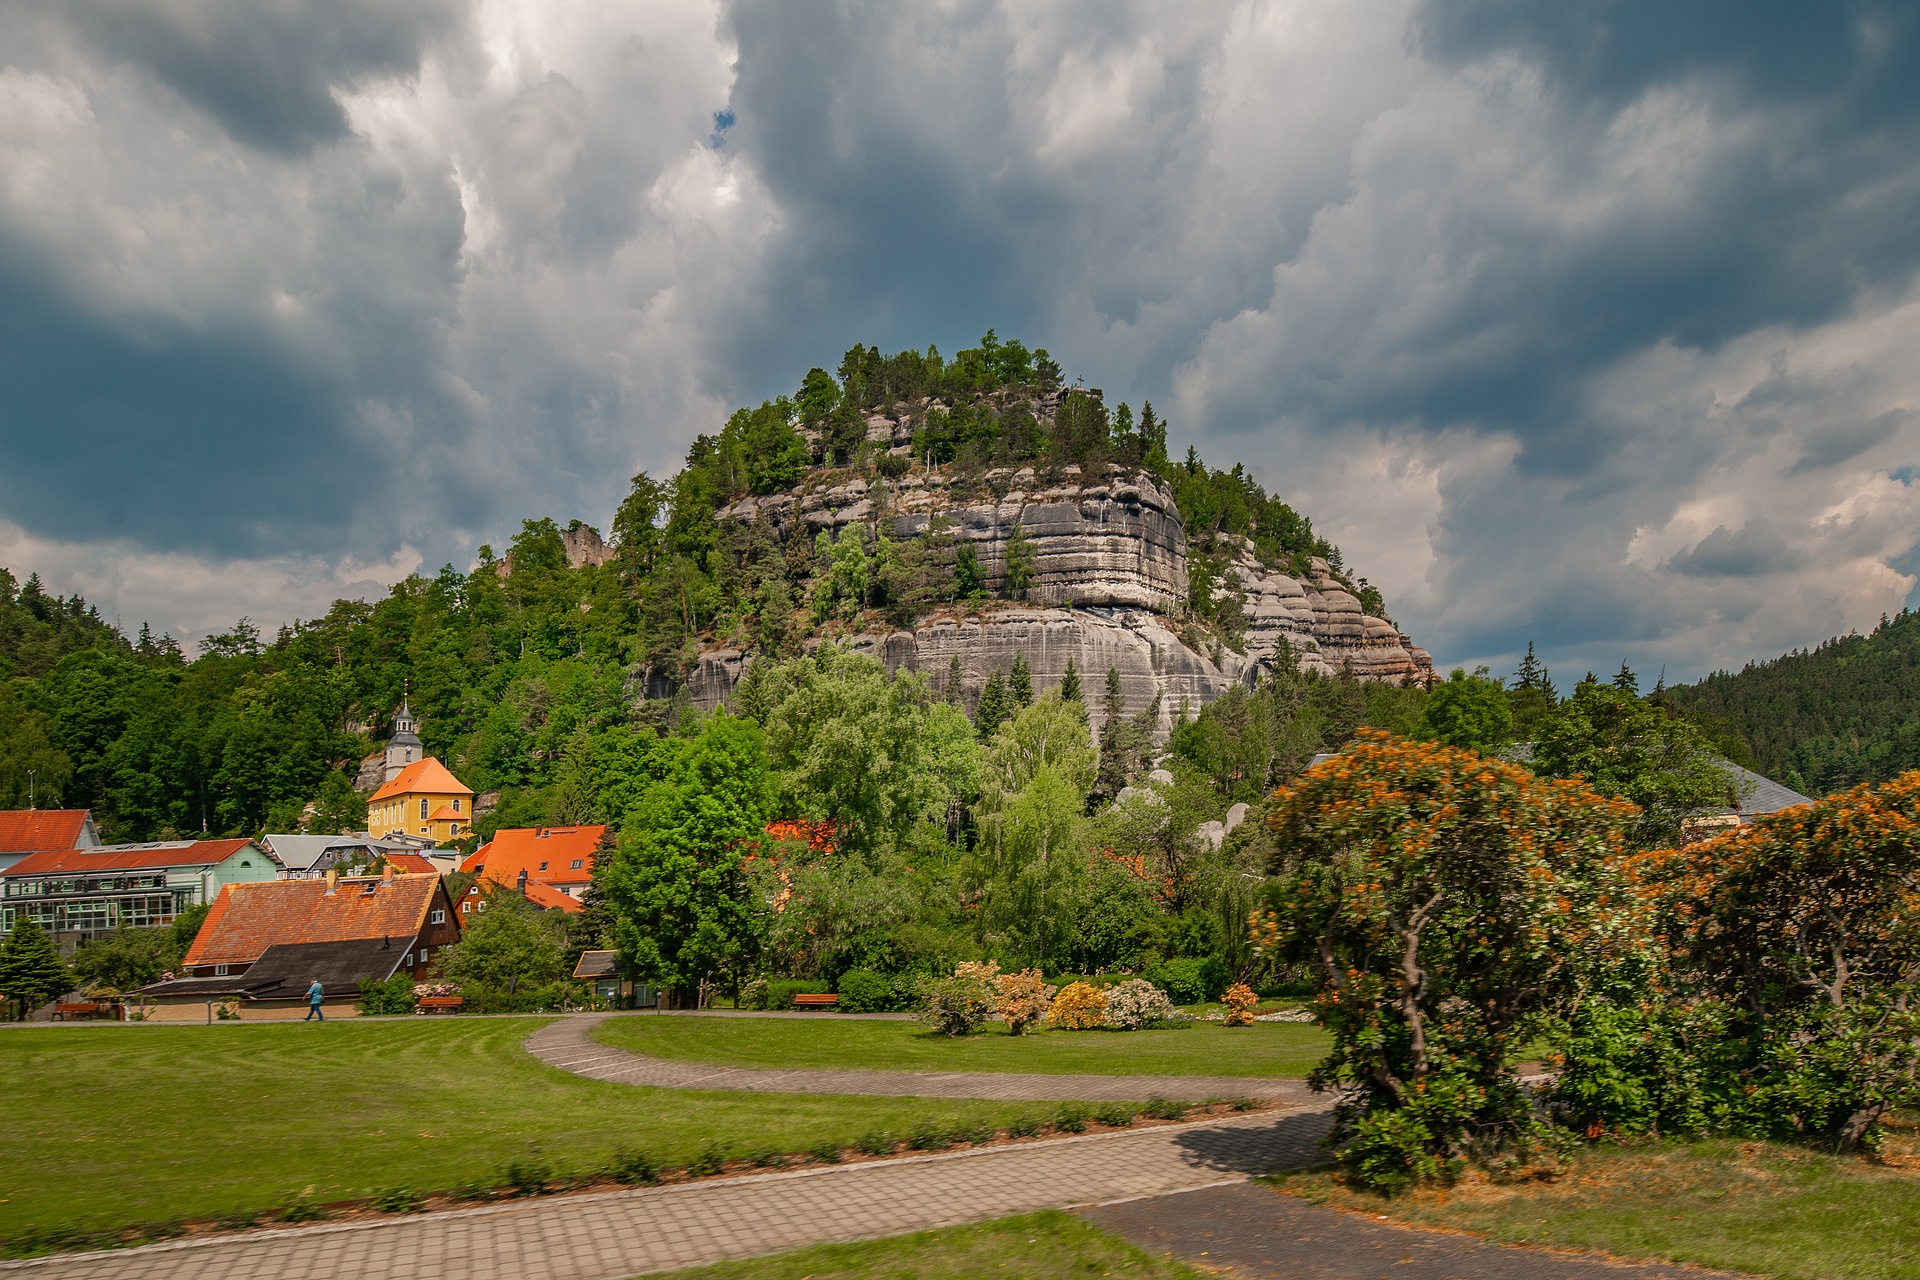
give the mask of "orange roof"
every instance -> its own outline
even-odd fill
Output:
[[[568,913],[578,913],[586,910],[583,903],[563,892],[548,885],[530,879],[526,886],[526,901],[545,910],[557,908]],[[509,894],[518,892],[515,886],[498,884],[488,879],[474,881],[467,891],[469,898],[479,893],[489,897],[498,894]]]
[[[389,853],[384,855],[385,862],[398,874],[440,874],[437,866],[428,858],[420,854],[406,853]]]
[[[382,786],[369,799],[369,804],[398,795],[420,793],[473,795],[472,790],[459,781],[437,758],[428,757],[408,765],[393,779]]]
[[[391,880],[369,877],[341,878],[330,895],[325,879],[282,880],[228,885],[220,892],[183,962],[186,967],[211,963],[252,963],[271,945],[391,937],[396,946],[409,945],[426,922],[428,910],[440,887],[438,875],[397,875]]]
[[[470,815],[459,812],[448,805],[442,805],[430,815],[429,821],[466,821]]]
[[[606,825],[580,825],[576,826],[502,829],[462,866],[462,870],[478,871],[484,868],[485,878],[508,888],[517,885],[520,872],[524,869],[530,882],[584,884],[591,879],[595,855],[608,829]]]
[[[0,853],[6,853],[69,849],[77,847],[89,815],[89,810],[33,810],[0,810]]]
[[[98,872],[215,864],[223,861],[254,842],[243,838],[138,844],[81,849],[57,849],[32,854],[9,867],[4,874],[9,877],[46,874],[82,874]],[[270,860],[263,850],[261,857]]]

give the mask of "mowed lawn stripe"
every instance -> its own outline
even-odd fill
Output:
[[[1122,1032],[1045,1030],[1014,1038],[997,1025],[970,1037],[947,1037],[913,1022],[845,1020],[823,1012],[817,1019],[725,1018],[662,1015],[615,1018],[596,1030],[595,1038],[606,1045],[666,1059],[737,1067],[1057,1074],[1303,1077],[1325,1056],[1332,1041],[1312,1024],[1260,1023],[1240,1029],[1199,1022],[1181,1028]]]
[[[561,1174],[586,1173],[623,1148],[649,1151],[666,1164],[681,1164],[711,1143],[736,1156],[760,1150],[799,1151],[829,1140],[849,1145],[874,1129],[904,1133],[926,1120],[1004,1126],[1019,1115],[1051,1116],[1048,1104],[666,1090],[590,1081],[541,1064],[521,1044],[545,1020],[505,1018],[157,1027],[16,1028],[0,1032],[0,1168],[0,1238],[31,1229],[102,1229],[272,1209],[304,1196],[316,1201],[358,1198],[393,1186],[435,1191],[498,1181],[502,1165],[534,1154]]]

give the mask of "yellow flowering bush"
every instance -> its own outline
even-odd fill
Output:
[[[1233,1027],[1254,1025],[1258,996],[1250,987],[1243,983],[1236,983],[1226,990],[1222,998],[1226,1008],[1225,1026]]]
[[[1095,1029],[1105,1024],[1106,994],[1088,983],[1076,981],[1061,989],[1052,1002],[1046,1016],[1048,1023],[1056,1029],[1067,1030]]]

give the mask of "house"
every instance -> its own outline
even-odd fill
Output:
[[[1681,839],[1683,843],[1692,843],[1750,823],[1756,818],[1800,805],[1813,803],[1812,799],[1764,776],[1723,759],[1716,759],[1715,763],[1727,780],[1726,803],[1690,815],[1681,822]]]
[[[237,974],[169,979],[141,989],[136,995],[142,997],[147,1021],[214,1020],[216,1006],[224,1006],[243,1020],[291,1019],[307,1016],[309,984],[318,979],[322,985],[324,1017],[356,1016],[362,980],[384,981],[400,971],[409,955],[387,938],[356,938],[336,941],[274,944]]]
[[[258,841],[280,864],[280,879],[321,878],[327,870],[345,871],[349,867],[367,865],[378,855],[378,846],[367,836],[311,834],[266,834]]]
[[[600,823],[569,826],[503,829],[465,861],[460,869],[496,886],[518,889],[524,879],[528,886],[541,886],[569,900],[561,908],[576,912],[592,880],[595,860],[606,846],[609,827]],[[528,900],[536,900],[530,888]]]
[[[406,765],[370,797],[368,807],[369,834],[376,840],[405,834],[424,837],[437,844],[456,839],[470,830],[473,793],[435,758],[429,757]]]
[[[615,1008],[652,1008],[658,1005],[658,993],[644,983],[636,982],[621,963],[617,950],[590,950],[582,953],[573,974],[574,979],[591,983],[595,995]]]
[[[270,947],[279,944],[375,939],[402,952],[402,968],[424,978],[437,951],[459,940],[459,927],[439,876],[387,874],[343,879],[330,873],[320,880],[286,880],[230,886],[219,895],[181,965],[189,976],[238,976]]]
[[[100,842],[89,810],[28,810],[0,810],[0,873],[29,853],[49,850],[97,847]]]
[[[253,840],[235,839],[158,842],[43,851],[27,855],[0,874],[0,930],[10,931],[17,918],[32,918],[64,947],[121,926],[166,925],[187,907],[215,901],[229,886],[274,880],[280,866]]]
[[[557,909],[570,914],[583,912],[585,908],[581,901],[543,883],[526,879],[523,874],[515,885],[502,886],[485,877],[476,877],[459,900],[458,912],[462,928],[470,925],[477,916],[485,910],[488,900],[501,893],[516,894],[535,906],[545,910]]]

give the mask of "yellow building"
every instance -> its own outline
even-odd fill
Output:
[[[429,837],[438,844],[465,835],[471,826],[473,793],[435,758],[428,757],[407,765],[375,792],[368,802],[368,833],[375,838],[399,834]]]

